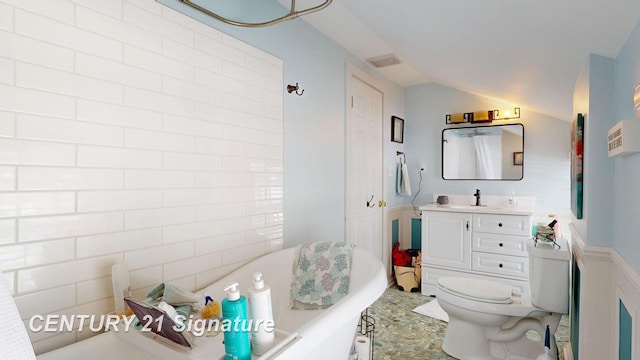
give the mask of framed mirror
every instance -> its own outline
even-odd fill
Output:
[[[520,124],[498,125],[457,128],[447,128],[442,131],[442,178],[446,180],[522,180],[524,172],[524,163],[526,156],[523,151],[524,147],[524,126]]]

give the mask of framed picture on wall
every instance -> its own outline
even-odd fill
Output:
[[[579,113],[572,123],[571,142],[571,210],[577,219],[582,219],[583,215],[583,167],[584,155],[583,151],[584,131],[584,114]]]
[[[398,117],[394,116],[392,116],[391,127],[391,141],[394,142],[403,143],[404,124],[404,120]]]
[[[523,165],[523,152],[513,152],[513,165]]]

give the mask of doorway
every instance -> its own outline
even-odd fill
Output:
[[[348,63],[347,68],[347,104],[346,147],[346,242],[370,251],[387,266],[387,255],[390,251],[383,241],[384,200],[383,173],[383,155],[384,89],[375,79]]]

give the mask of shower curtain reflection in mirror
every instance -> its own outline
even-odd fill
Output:
[[[510,124],[508,125],[499,125],[444,129],[442,133],[442,177],[446,180],[463,180],[467,179],[482,180],[521,180],[523,176],[523,165],[514,166],[511,155],[515,152],[522,152],[524,145],[524,128],[522,124]]]
[[[484,135],[480,136],[476,136],[472,137],[475,148],[475,166],[477,178],[482,179],[494,179],[498,177],[501,171],[500,167],[501,167],[499,156],[498,156],[501,152],[501,145],[499,136],[491,136]]]

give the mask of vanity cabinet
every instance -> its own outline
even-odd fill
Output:
[[[466,212],[462,209],[432,206],[422,207],[422,294],[430,296],[434,295],[438,278],[444,276],[469,277],[495,281],[512,285],[517,292],[529,293],[528,278],[528,255],[526,249],[526,244],[530,237],[531,215],[508,211],[485,213],[480,209]]]
[[[448,268],[462,269],[471,270],[471,233],[470,229],[472,222],[472,218],[470,214],[460,213],[446,213],[434,211],[426,211],[422,213],[422,241],[423,263]],[[446,241],[426,241],[423,239],[446,239]]]

